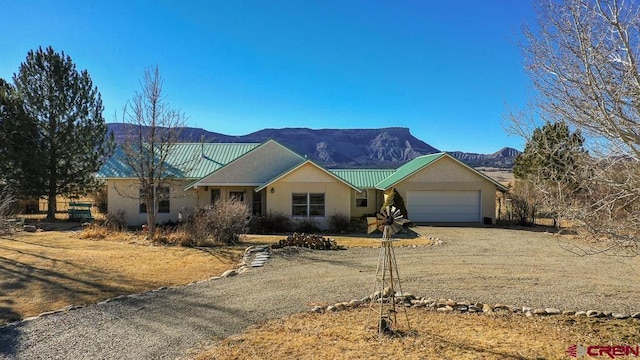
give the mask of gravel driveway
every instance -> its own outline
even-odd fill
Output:
[[[242,331],[250,325],[309,309],[312,303],[346,301],[368,295],[373,289],[379,249],[354,249],[342,251],[319,251],[285,249],[275,253],[266,266],[238,276],[145,294],[44,317],[17,325],[0,328],[0,359],[24,358],[29,359],[137,359],[178,358],[210,341]],[[513,305],[580,310],[594,309],[624,312],[640,311],[640,299],[636,292],[640,277],[640,259],[600,255],[581,257],[562,249],[562,237],[543,233],[490,228],[421,227],[416,229],[420,234],[442,238],[444,245],[428,247],[396,247],[395,252],[404,290],[419,296],[485,302],[499,302]]]

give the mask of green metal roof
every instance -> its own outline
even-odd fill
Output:
[[[177,178],[185,178],[198,179],[207,175],[261,145],[257,143],[178,143],[173,146],[167,159],[168,168],[168,172]],[[126,162],[126,158],[124,150],[118,145],[114,153],[100,169],[97,174],[97,178],[134,178],[136,177]]]
[[[361,189],[373,188],[382,181],[393,174],[397,170],[393,169],[329,169],[330,172],[347,182]]]
[[[390,188],[401,181],[417,172],[426,166],[443,157],[446,153],[437,153],[417,157],[401,166],[392,174],[377,184],[376,185],[376,189],[385,190]]]

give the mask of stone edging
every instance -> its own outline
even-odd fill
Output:
[[[407,293],[395,297],[396,304],[407,307],[424,308],[429,311],[435,311],[445,313],[462,313],[495,314],[499,313],[508,314],[523,314],[528,317],[562,315],[569,316],[623,320],[631,318],[640,320],[640,312],[636,312],[632,314],[593,310],[580,311],[566,310],[562,310],[554,308],[533,308],[525,306],[519,307],[497,303],[498,304],[464,302],[460,302],[449,299],[437,299],[417,297],[411,294]],[[340,302],[333,305],[326,306],[315,306],[309,310],[316,313],[334,312],[376,304],[383,300],[388,300],[388,297],[381,298],[378,292],[369,296],[359,299],[352,300],[348,302]]]

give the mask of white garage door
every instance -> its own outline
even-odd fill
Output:
[[[481,218],[480,205],[480,191],[408,191],[407,196],[406,203],[409,219],[414,222],[480,222]]]

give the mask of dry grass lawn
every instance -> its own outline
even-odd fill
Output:
[[[197,359],[342,359],[395,358],[418,359],[549,359],[568,358],[566,351],[570,345],[635,345],[640,343],[640,329],[636,320],[612,321],[562,316],[528,318],[522,315],[497,315],[445,314],[418,309],[409,309],[408,314],[412,331],[401,337],[378,337],[375,330],[365,329],[370,312],[368,308],[361,309],[322,314],[309,313],[297,314],[285,319],[275,320],[252,328],[241,334],[229,337],[196,356]]]
[[[37,233],[20,233],[9,236],[0,237],[0,324],[72,305],[90,304],[119,295],[143,292],[163,286],[180,285],[218,275],[227,269],[234,267],[240,260],[244,247],[220,247],[203,250],[175,247],[150,246],[136,240],[134,235],[121,237],[116,241],[80,239],[79,233],[64,231],[49,231]]]
[[[200,249],[160,246],[152,246],[138,234],[124,232],[104,235],[98,229],[88,229],[93,237],[87,238],[87,233],[67,231],[48,231],[36,233],[22,232],[0,238],[0,325],[8,322],[73,305],[82,305],[94,303],[120,295],[143,292],[163,286],[180,285],[218,275],[238,264],[245,248],[250,245],[272,244],[285,237],[281,235],[251,235],[243,237],[243,243],[237,246]],[[339,244],[349,247],[380,246],[374,238],[345,237],[336,238]],[[56,228],[55,223],[47,225]],[[61,222],[59,228],[67,223]]]
[[[509,359],[567,358],[566,351],[570,345],[640,345],[640,326],[637,320],[613,321],[562,316],[527,318],[521,315],[503,315],[443,314],[422,309],[408,309],[412,330],[403,336],[378,338],[375,330],[366,328],[367,318],[377,316],[367,308],[325,314],[303,313],[257,325],[240,334],[224,339],[197,355],[197,359],[263,359],[267,358],[290,359],[337,359],[399,357],[414,359]],[[0,238],[0,324],[67,306],[93,303],[122,294],[138,293],[160,287],[184,284],[217,275],[237,264],[246,245],[274,244],[284,236],[247,235],[239,246],[201,249],[158,246],[151,246],[138,235],[126,233],[100,240],[84,239],[79,232],[49,231],[38,233],[20,233]],[[378,247],[379,243],[376,237],[329,236],[345,247]],[[432,242],[424,237],[401,239],[393,245],[427,245]],[[434,229],[427,232],[439,237],[446,231],[451,236],[466,229]]]

